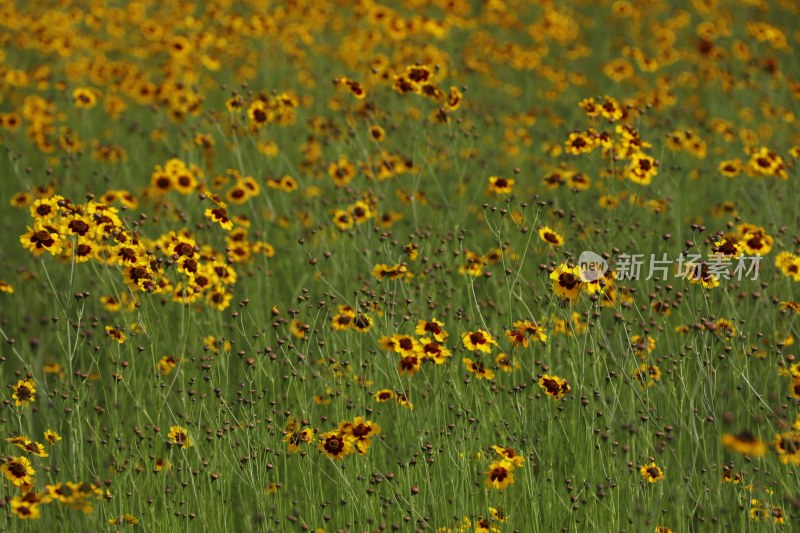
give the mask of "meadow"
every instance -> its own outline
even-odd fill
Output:
[[[800,522],[800,362],[797,357],[800,267],[798,161],[800,157],[800,4],[792,0],[606,0],[212,1],[0,1],[0,428],[0,529],[8,531],[263,531],[608,532],[792,531]]]

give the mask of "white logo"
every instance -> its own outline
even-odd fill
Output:
[[[580,277],[583,282],[593,282],[595,281],[605,274],[608,269],[608,263],[603,257],[591,251],[584,251],[579,255],[578,265],[580,272]]]

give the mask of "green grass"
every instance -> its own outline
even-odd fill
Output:
[[[437,5],[394,5],[396,18],[422,13],[452,26],[441,39],[422,29],[397,39],[355,7],[313,3],[266,7],[252,1],[235,8],[244,26],[199,7],[192,10],[202,32],[171,1],[147,6],[146,17],[162,27],[166,40],[147,40],[132,7],[117,1],[118,12],[96,10],[97,24],[84,13],[72,23],[52,17],[69,9],[20,3],[0,21],[0,112],[22,117],[20,128],[1,127],[0,188],[0,279],[15,289],[0,296],[3,437],[25,436],[40,443],[47,428],[63,437],[38,458],[3,441],[2,456],[27,456],[35,469],[33,495],[57,483],[90,482],[104,492],[86,512],[56,501],[39,503],[40,519],[22,521],[11,508],[21,490],[3,477],[1,529],[96,531],[129,527],[108,520],[131,513],[144,531],[473,530],[485,519],[501,531],[650,531],[791,530],[800,518],[799,462],[784,464],[772,441],[796,422],[798,401],[782,371],[795,362],[796,318],[779,303],[798,299],[796,282],[774,265],[779,252],[797,252],[797,129],[787,115],[797,107],[797,7],[788,2],[735,3],[703,11],[700,2],[654,3],[621,18],[609,2],[554,3],[549,7],[513,1],[497,12],[477,3],[448,15]],[[224,198],[228,188],[213,181],[230,169],[255,179],[261,190],[241,205],[227,200],[229,215],[248,217],[249,260],[231,263],[237,277],[229,307],[217,310],[202,297],[189,305],[123,284],[121,265],[28,253],[19,241],[33,223],[28,206],[13,207],[13,200],[42,186],[83,206],[110,190],[129,190],[139,205],[119,211],[121,235],[139,236],[172,283],[185,278],[155,241],[172,231],[189,230],[198,246],[195,256],[227,253],[226,231],[205,217],[209,192]],[[715,241],[746,223],[760,227],[773,241],[756,280],[725,280],[710,290],[681,278],[615,280],[616,299],[609,306],[585,293],[570,304],[557,296],[549,273],[588,250],[606,255],[613,268],[624,253],[651,255],[697,253],[707,258]],[[563,152],[571,131],[608,131],[619,147],[618,123],[632,126],[660,166],[648,186],[625,178],[631,154],[610,158],[600,148],[578,157]],[[414,376],[399,375],[399,355],[379,348],[381,337],[414,333],[418,320],[443,321],[452,355],[443,366],[426,362]],[[333,461],[317,450],[320,435],[360,416],[381,426],[366,452]],[[430,66],[444,99],[397,93],[371,69],[380,53],[396,74],[417,62]],[[249,131],[246,109],[256,98],[285,92],[297,97],[296,119]],[[203,171],[191,194],[154,194],[151,173],[174,157]],[[718,165],[738,157],[746,165],[763,145],[783,158],[785,179],[746,172],[726,179]],[[483,480],[497,456],[492,445],[511,447],[526,460],[505,490],[487,490]],[[631,116],[615,123],[585,115],[578,102],[607,95],[631,108]],[[548,341],[515,348],[504,334],[519,319],[542,324]],[[374,323],[368,331],[336,330],[331,323],[342,305],[368,310]],[[722,444],[722,436],[745,430],[766,442],[767,454],[742,455]],[[361,200],[368,202],[376,216],[344,230],[334,224],[334,212]],[[315,429],[316,441],[290,454],[283,438],[291,419]],[[669,148],[668,135],[690,130],[708,145],[704,157]],[[581,172],[590,180],[586,190],[547,186],[542,178],[553,173]],[[480,329],[498,340],[488,355],[467,351],[461,335]],[[471,253],[485,255],[497,248],[505,252],[474,276],[459,271]],[[567,379],[571,389],[562,399],[551,398],[537,382],[543,373]],[[355,178],[338,188],[326,170],[342,156],[354,164]],[[36,382],[36,401],[27,406],[15,406],[12,387],[25,378]],[[192,35],[188,60],[169,58],[167,44],[171,35]],[[375,265],[403,263],[414,277],[378,280],[372,275]],[[757,38],[751,21],[764,21],[787,38],[785,48]],[[139,75],[163,89],[163,98],[138,103],[135,96]],[[641,387],[632,373],[641,364],[657,365],[662,376],[652,387]],[[77,87],[92,87],[100,97],[96,107],[77,110],[72,94]],[[622,56],[634,67],[631,77],[614,82],[603,67]],[[61,56],[40,49],[53,35],[70,36],[75,50]],[[122,146],[128,157],[116,163],[94,158],[98,143]],[[721,24],[713,44],[723,55],[705,54],[698,36],[711,22]],[[676,59],[651,73],[637,66],[632,48],[649,57]],[[489,195],[489,176],[515,178],[512,195]],[[376,172],[387,154],[397,157],[389,179],[369,179],[362,164]],[[451,86],[461,88],[463,104],[436,121]],[[407,395],[414,409],[373,399],[381,388]],[[494,370],[494,379],[477,379],[461,361],[468,356]],[[289,175],[300,185],[294,193],[271,189],[265,180]],[[136,308],[109,311],[101,296],[136,298]],[[330,81],[344,76],[366,88],[363,101]],[[185,428],[194,446],[173,446],[167,435],[173,425]],[[83,146],[72,154],[57,141],[68,126]],[[566,242],[555,248],[538,237],[540,226],[552,227]],[[52,103],[53,117],[30,111],[32,94]],[[665,478],[648,484],[639,469],[655,461]],[[636,355],[633,336],[654,338],[653,353]],[[114,94],[128,105],[117,119],[103,109]],[[55,149],[47,153],[28,129],[38,123]],[[235,93],[244,98],[244,112],[228,112],[224,102]],[[757,513],[757,505],[780,509],[785,525]],[[121,345],[106,336],[105,326],[120,326],[128,337]],[[280,153],[269,157],[258,150],[258,141],[275,141]],[[196,111],[181,108],[179,95],[204,99]],[[748,44],[751,59],[737,59],[732,50],[738,40]],[[739,485],[722,480],[724,464],[745,479]],[[159,372],[159,360],[169,354],[178,364],[168,373]],[[674,28],[675,44],[659,47],[661,31]],[[199,33],[227,39],[203,50]],[[214,139],[210,153],[193,141],[198,133]],[[506,373],[494,360],[506,352],[515,368]],[[710,328],[720,319],[730,320],[734,335]],[[303,339],[290,331],[294,318],[308,326]],[[369,137],[372,124],[385,128],[382,144]],[[43,65],[53,74],[38,86],[34,72]],[[254,249],[262,241],[273,245],[273,258]],[[391,211],[403,217],[389,226],[379,220]],[[403,249],[416,243],[420,257],[410,260]],[[613,210],[599,205],[603,195],[619,202]],[[508,521],[491,519],[490,507],[502,510]],[[308,157],[311,137],[319,144],[319,156]],[[668,304],[670,314],[655,313],[653,302]],[[211,57],[221,61],[218,71],[202,66]],[[735,202],[734,210],[718,213],[720,202]],[[78,37],[99,38],[102,48]],[[54,362],[63,373],[44,372]],[[24,70],[28,84],[13,81]]]

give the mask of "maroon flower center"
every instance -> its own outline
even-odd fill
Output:
[[[18,462],[13,462],[9,464],[8,470],[14,477],[19,478],[23,478],[27,475],[27,471],[24,465]]]
[[[501,482],[508,477],[508,471],[503,467],[497,467],[490,472],[490,478],[492,481]]]

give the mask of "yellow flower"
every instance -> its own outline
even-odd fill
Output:
[[[561,235],[549,227],[545,226],[538,230],[539,235],[542,241],[552,246],[557,247],[563,245],[564,239]]]
[[[339,430],[324,433],[320,436],[318,448],[327,456],[334,460],[339,460],[353,451],[353,445],[351,440],[342,435]]]
[[[33,483],[33,476],[35,472],[29,460],[25,457],[20,456],[15,458],[10,458],[0,466],[0,470],[15,486],[19,487],[25,485],[29,485]]]
[[[44,432],[44,437],[47,442],[52,445],[63,439],[59,434],[52,430],[49,429]]]
[[[36,386],[33,380],[19,380],[17,384],[12,387],[13,391],[12,397],[15,401],[15,406],[26,406],[35,401]]]
[[[97,94],[92,88],[76,88],[73,92],[73,102],[76,107],[79,108],[89,109],[95,106],[97,102]]]
[[[355,418],[352,422],[347,421],[339,424],[339,433],[352,442],[357,452],[362,455],[366,453],[371,443],[372,437],[381,434],[381,428],[377,423],[363,419],[361,416]]]
[[[395,394],[392,390],[388,389],[383,389],[378,391],[373,395],[374,399],[378,402],[384,402],[395,398]]]
[[[746,430],[736,434],[732,434],[726,433],[722,435],[721,440],[722,444],[730,450],[738,453],[752,457],[761,457],[765,455],[767,451],[767,443],[761,439],[755,436],[752,432]]]
[[[169,355],[165,355],[159,360],[158,365],[160,371],[163,375],[167,375],[171,373],[177,366],[177,361],[173,357]]]
[[[313,443],[314,437],[314,431],[310,428],[301,428],[303,429],[289,431],[287,430],[284,434],[284,442],[287,443],[287,448],[290,453],[298,453],[300,450],[301,444],[308,444]]]
[[[40,517],[39,503],[35,492],[30,492],[22,496],[16,495],[9,502],[13,513],[20,519],[39,519]]]
[[[168,435],[168,437],[172,443],[177,444],[179,447],[184,449],[193,446],[193,442],[189,436],[186,429],[180,426],[171,426]]]
[[[570,267],[565,264],[561,264],[550,274],[550,278],[553,282],[553,291],[561,298],[572,301],[578,298],[581,288],[581,270],[577,267]]]
[[[537,382],[547,395],[551,396],[556,399],[560,399],[561,398],[572,390],[567,380],[558,376],[545,374]]]
[[[490,194],[501,195],[508,195],[512,193],[516,181],[512,178],[506,178],[495,176],[491,176],[489,179],[489,190]]]
[[[509,461],[504,459],[505,460],[496,461],[492,462],[489,469],[486,473],[485,486],[489,489],[503,490],[515,482],[513,471],[515,469],[514,464]]]
[[[654,177],[657,173],[658,161],[648,155],[641,152],[636,152],[631,158],[631,162],[628,171],[628,178],[634,182],[643,185],[649,185]]]
[[[494,451],[506,460],[510,461],[515,467],[520,467],[524,464],[525,460],[524,458],[516,453],[515,450],[509,447],[502,447],[498,445],[493,445],[492,448]]]
[[[33,228],[29,227],[27,232],[20,236],[20,242],[24,248],[28,250],[36,256],[42,255],[45,251],[53,255],[57,255],[61,253],[62,249],[62,237],[53,226],[41,224],[35,224]]]
[[[123,344],[126,340],[126,336],[124,332],[120,327],[114,326],[105,326],[105,330],[107,335],[114,340],[119,344]]]
[[[462,335],[462,341],[466,349],[472,351],[480,351],[486,353],[491,353],[491,345],[497,346],[497,343],[491,334],[484,330],[478,330],[471,332],[467,332]]]
[[[643,478],[647,480],[650,483],[654,483],[660,480],[664,479],[665,475],[662,469],[655,464],[655,462],[651,462],[650,464],[644,465],[640,467],[640,472]]]
[[[479,360],[475,361],[469,358],[463,358],[462,361],[468,371],[476,376],[476,379],[483,379],[492,380],[494,377],[494,372],[490,369],[485,366],[483,362]]]

